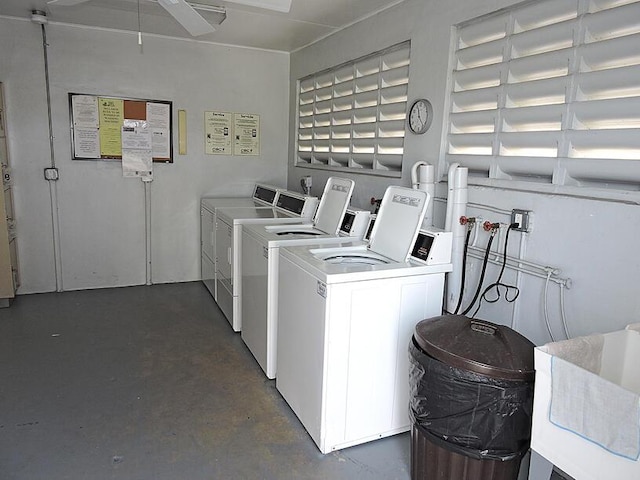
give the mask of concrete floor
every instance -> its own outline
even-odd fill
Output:
[[[323,456],[275,388],[275,381],[268,381],[238,335],[233,332],[202,283],[190,283],[20,296],[9,309],[0,310],[0,476],[3,480],[118,479],[136,480],[265,479],[409,479],[410,447],[407,433]]]

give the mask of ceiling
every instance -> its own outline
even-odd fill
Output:
[[[199,4],[221,6],[226,8],[226,19],[217,27],[215,32],[196,37],[200,40],[225,44],[290,52],[297,50],[347,26],[377,13],[404,0],[292,0],[291,12],[283,13],[241,5],[222,0],[193,0]],[[92,0],[73,6],[62,6],[48,5],[46,0],[0,0],[0,16],[30,18],[32,9],[45,11],[50,24],[62,23],[138,32],[138,0]],[[140,0],[140,25],[143,34],[155,34],[185,38],[194,38],[154,0]],[[199,10],[200,14],[213,23],[216,14]]]

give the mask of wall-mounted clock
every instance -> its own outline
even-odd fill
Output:
[[[423,134],[428,130],[431,124],[433,116],[433,109],[431,103],[426,99],[417,99],[412,105],[409,110],[408,125],[411,131],[416,134]]]

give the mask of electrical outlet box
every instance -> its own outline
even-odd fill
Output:
[[[44,171],[44,176],[46,180],[50,181],[54,181],[59,179],[59,175],[58,170],[57,168],[45,168]]]
[[[511,215],[511,224],[518,224],[518,227],[515,227],[514,230],[522,232],[530,232],[530,216],[531,212],[527,210],[517,209],[513,209]]]

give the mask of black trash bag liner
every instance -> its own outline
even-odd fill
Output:
[[[426,354],[412,339],[409,347],[410,367],[410,417],[412,422],[422,430],[450,444],[462,447],[468,456],[501,460],[527,450],[530,442],[533,401],[533,382],[496,379],[448,365]]]

